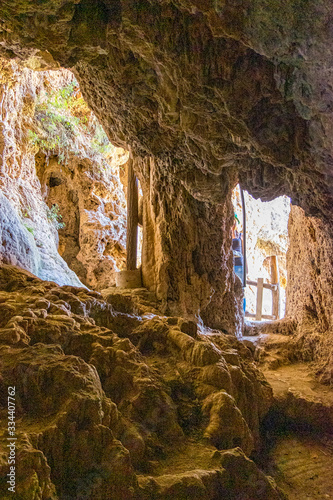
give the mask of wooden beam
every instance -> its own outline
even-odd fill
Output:
[[[246,287],[247,264],[246,243],[246,208],[245,203],[244,192],[242,188],[240,186],[240,191],[242,207],[243,219],[243,235],[242,242],[243,262],[243,277],[242,284],[243,282],[243,287]]]
[[[277,289],[277,285],[275,284],[263,283],[263,288],[271,290],[275,290]],[[248,280],[247,279],[246,284],[252,286],[257,286],[257,282],[255,281]]]
[[[278,258],[275,254],[275,256],[271,256],[271,279],[272,283],[276,285],[276,286],[275,290],[272,290],[272,313],[278,320],[280,317],[280,296],[279,273]]]
[[[276,318],[276,317],[272,315],[268,315],[262,314],[261,318],[264,319],[275,320]],[[247,312],[245,314],[246,317],[255,318],[256,316],[256,314]]]
[[[127,183],[127,234],[126,249],[127,255],[126,266],[127,270],[135,270],[137,262],[137,252],[138,230],[138,182],[133,169],[133,159],[129,158],[127,165],[128,170]]]
[[[258,278],[257,287],[257,294],[256,313],[256,320],[260,321],[262,318],[262,313],[263,293],[263,278]]]

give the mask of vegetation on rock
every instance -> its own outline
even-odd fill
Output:
[[[73,75],[68,83],[61,87],[50,87],[48,91],[44,87],[37,96],[34,115],[34,128],[27,131],[29,141],[45,153],[47,157],[54,155],[58,157],[59,163],[67,164],[72,154],[89,157],[94,160],[96,156],[110,157],[115,149],[108,139],[103,129],[86,104],[80,92],[78,83]],[[86,138],[84,152],[82,152],[82,144],[78,139],[82,136]],[[108,168],[107,161],[103,158],[99,158],[103,168]],[[49,79],[49,85],[53,84]]]
[[[19,265],[44,279],[50,279],[58,283],[81,285],[106,287],[115,283],[114,273],[123,263],[125,254],[126,210],[125,197],[119,174],[119,166],[127,161],[127,153],[109,142],[102,127],[85,103],[73,74],[65,70],[36,72],[0,58],[0,99],[4,122],[0,131],[0,150],[2,161],[2,169],[0,177],[0,189],[5,198],[0,200],[3,211],[0,218],[0,261]]]
[[[62,216],[60,213],[60,209],[58,205],[54,204],[50,207],[52,208],[47,207],[47,217],[50,222],[52,222],[56,229],[61,229],[65,227],[65,223],[61,222]]]

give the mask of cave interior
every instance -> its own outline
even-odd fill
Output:
[[[333,203],[333,13],[329,0],[135,0],[2,0],[0,7],[0,386],[1,401],[0,478],[1,498],[23,500],[148,500],[225,499],[236,500],[313,499],[332,498],[333,436]],[[285,317],[256,322],[244,318],[242,284],[234,273],[232,241],[234,218],[233,191],[237,185],[256,199],[269,202],[281,196],[290,197]],[[140,244],[140,265],[135,251]]]

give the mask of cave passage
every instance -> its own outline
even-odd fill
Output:
[[[218,498],[262,500],[318,500],[332,496],[333,251],[333,131],[332,10],[327,0],[225,0],[204,0],[4,0],[0,6],[0,498],[8,498],[7,476],[14,484],[18,500],[214,500]],[[248,281],[247,308],[257,321],[244,321],[242,283],[234,274],[232,236],[235,214],[243,221],[237,198],[232,204],[232,190],[238,181],[246,192]],[[143,193],[125,204],[126,163],[131,167],[131,184],[139,182]],[[10,432],[17,416],[14,472],[8,461]],[[275,297],[286,288],[286,314],[281,317],[270,297]],[[138,223],[142,225],[141,266],[136,256]],[[15,386],[15,414],[9,412],[8,388]],[[126,279],[117,287],[122,271]],[[260,321],[272,315],[276,321]]]
[[[246,319],[255,320],[257,305],[257,286],[249,284],[258,282],[258,278],[262,278],[264,283],[269,284],[279,282],[279,313],[275,319],[282,319],[285,315],[286,304],[287,272],[286,256],[289,243],[288,232],[288,224],[290,208],[290,200],[287,196],[280,197],[270,202],[263,202],[259,199],[255,199],[245,190],[246,236],[247,280],[247,285],[244,291],[246,302]],[[235,214],[237,215],[236,228],[239,233],[243,235],[243,207],[241,201],[240,188],[238,184],[231,195]],[[265,320],[273,314],[272,291],[267,288],[263,288],[262,309],[262,319]],[[278,273],[279,279],[275,279]]]

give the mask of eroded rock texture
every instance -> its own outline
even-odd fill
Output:
[[[172,493],[178,498],[187,498],[199,485],[200,498],[214,499],[221,490],[230,498],[249,495],[252,499],[284,498],[273,483],[266,478],[246,456],[259,446],[259,424],[269,409],[272,398],[272,391],[254,364],[250,351],[234,338],[214,331],[197,331],[196,324],[176,317],[134,316],[133,311],[140,312],[140,296],[134,301],[117,299],[119,304],[127,308],[127,314],[114,311],[111,305],[116,296],[106,294],[106,302],[99,293],[76,287],[60,287],[51,282],[44,282],[26,272],[10,266],[2,266],[0,270],[1,348],[1,401],[6,401],[7,385],[15,385],[18,449],[17,498],[33,500],[38,498],[137,499],[169,498]],[[6,475],[7,431],[3,426],[1,446],[1,474]],[[178,452],[183,460],[176,469],[170,464]],[[7,409],[5,405],[1,409],[1,422],[5,426]],[[1,496],[6,499],[6,483],[1,483]],[[195,456],[195,468],[190,457]]]
[[[47,219],[47,208],[41,196],[40,187],[35,168],[34,153],[27,138],[27,133],[32,121],[36,96],[36,91],[40,86],[40,78],[38,74],[28,70],[23,71],[15,64],[1,60],[0,65],[1,126],[0,133],[1,170],[0,179],[0,219],[0,258],[1,262],[17,265],[34,273],[43,279],[55,279],[61,284],[81,285],[80,281],[59,255],[57,250],[58,236],[56,229]]]
[[[6,2],[1,9],[2,29],[2,52],[9,56],[18,55],[22,58],[39,50],[49,50],[54,59],[64,66],[76,67],[85,95],[113,138],[121,145],[130,144],[136,155],[151,155],[161,158],[172,155],[175,173],[180,176],[196,168],[198,176],[214,186],[208,197],[218,196],[217,187],[228,178],[235,165],[241,173],[241,181],[253,194],[265,197],[287,194],[310,213],[325,213],[331,199],[325,178],[330,176],[331,147],[330,136],[330,73],[323,68],[330,68],[331,11],[327,3],[310,1],[302,8],[298,0],[281,3],[263,0],[232,2],[209,1],[202,3],[188,0],[152,2],[97,1],[91,2],[82,1],[37,3]]]
[[[119,166],[125,164],[128,154],[120,148],[114,148],[108,141],[102,129],[83,100],[72,73],[66,70],[37,72],[1,59],[0,64],[2,127],[0,132],[1,158],[0,188],[1,192],[0,226],[1,236],[0,258],[4,262],[18,265],[45,279],[54,280],[60,284],[84,285],[96,288],[104,288],[115,283],[114,273],[123,264],[125,255],[126,208],[124,192],[119,177]]]
[[[204,323],[214,328],[219,328],[229,333],[239,333],[241,328],[241,306],[239,302],[242,292],[233,272],[230,226],[233,220],[233,211],[230,197],[230,193],[226,193],[224,203],[215,204],[203,201],[191,196],[182,184],[164,169],[164,165],[150,158],[146,161],[136,162],[137,170],[141,173],[140,177],[143,193],[143,231],[142,272],[144,285],[155,292],[165,311],[170,314],[183,314],[187,316],[200,316]]]
[[[332,333],[333,329],[333,318],[332,314],[333,306],[333,272],[332,267],[333,249],[331,228],[326,226],[325,221],[312,217],[306,217],[303,210],[298,207],[292,207],[289,222],[290,245],[287,255],[287,265],[289,282],[287,292],[286,316],[293,321],[297,331],[296,342],[296,353],[302,358],[309,361],[314,356],[320,374],[323,380],[328,382],[332,380],[333,347]]]
[[[1,52],[8,57],[30,58],[30,64],[59,65],[73,68],[81,84],[83,93],[115,144],[132,150],[134,157],[153,157],[166,188],[160,185],[157,194],[153,184],[150,192],[172,214],[174,199],[170,193],[181,184],[194,199],[203,203],[201,212],[221,215],[227,194],[238,178],[242,186],[255,196],[268,200],[285,193],[310,216],[324,217],[331,222],[332,206],[332,90],[332,12],[327,2],[290,0],[282,3],[276,0],[230,1],[163,0],[159,2],[116,0],[28,2],[21,1],[4,2],[0,8],[1,28]],[[172,304],[180,289],[186,288],[183,272],[175,284],[172,272],[167,284],[155,280],[156,288],[166,287],[170,292],[164,294],[164,300]],[[196,203],[185,194],[181,201],[183,209],[178,215],[177,227],[192,226],[191,218],[186,217],[186,211],[200,211]],[[175,253],[180,251],[178,243],[179,231],[168,233],[169,225],[159,226],[162,241],[170,241]],[[202,303],[209,301],[207,282],[196,270],[191,278],[204,293]],[[212,231],[202,235],[213,245],[221,246],[213,224]],[[220,303],[232,284],[228,281],[218,289]],[[216,274],[216,261],[214,257],[207,275]],[[194,249],[198,245],[194,237],[188,245]],[[174,260],[184,261],[186,250]],[[141,174],[147,182],[149,178],[142,169]],[[211,203],[222,205],[218,208],[211,209]],[[197,216],[194,224],[200,228]],[[222,252],[222,262],[228,257]]]
[[[87,158],[72,155],[65,164],[60,164],[57,158],[48,159],[42,154],[37,160],[37,173],[40,179],[42,191],[48,206],[57,206],[62,217],[61,221],[65,226],[59,232],[59,245],[58,250],[61,256],[86,286],[99,290],[115,284],[115,272],[124,265],[125,259],[126,212],[124,192],[116,171],[118,166],[116,161],[114,171]],[[126,162],[127,154],[119,148],[119,154],[114,156],[118,162]]]

